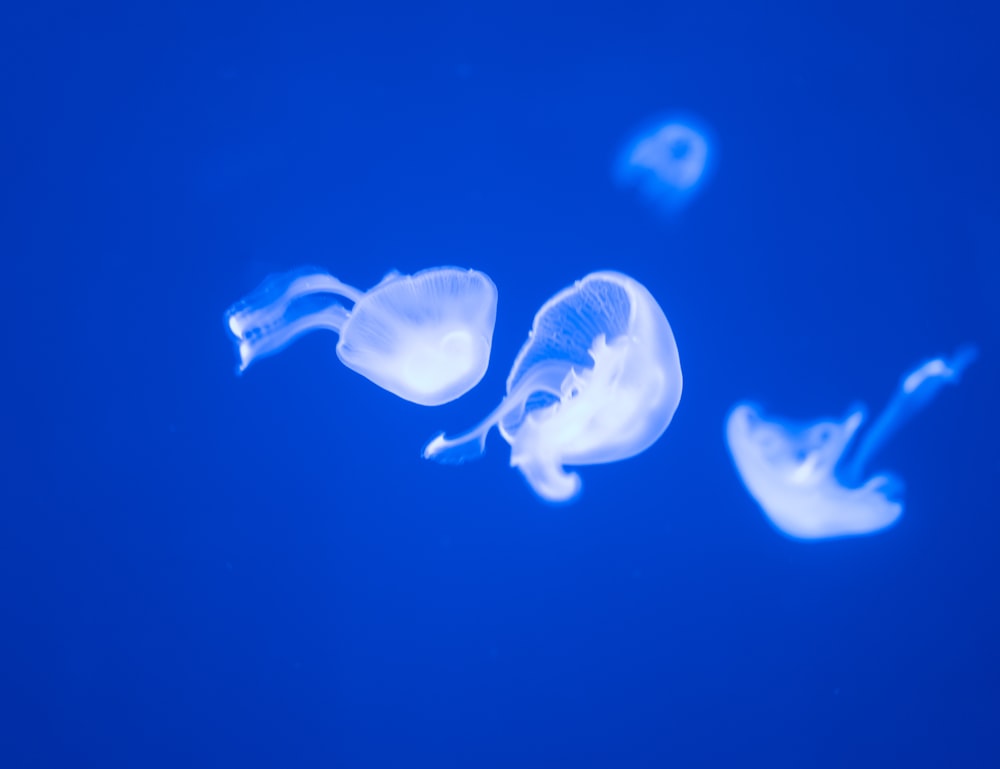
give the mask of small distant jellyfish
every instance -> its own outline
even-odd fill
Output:
[[[666,316],[649,291],[635,280],[619,272],[594,272],[552,297],[536,314],[531,332],[516,359],[507,380],[507,395],[497,408],[476,427],[452,439],[439,434],[424,448],[423,456],[444,463],[459,463],[482,456],[488,432],[495,425],[511,447],[510,466],[518,468],[537,495],[549,502],[568,502],[576,497],[582,484],[578,474],[564,467],[608,463],[635,456],[650,447],[666,430],[678,405],[682,389],[682,376],[676,343]]]
[[[240,373],[257,360],[278,353],[302,335],[321,328],[339,333],[336,353],[344,365],[405,400],[430,407],[449,402],[468,392],[483,378],[489,362],[497,305],[497,290],[490,278],[481,272],[450,267],[430,268],[408,276],[393,271],[367,293],[345,284],[321,269],[307,266],[268,278],[257,290],[225,312],[226,325],[237,343]],[[342,302],[354,304],[348,310]]]
[[[864,433],[858,435],[867,415],[864,406],[854,405],[843,418],[801,423],[765,417],[759,407],[750,403],[737,404],[729,414],[726,426],[727,443],[740,479],[774,526],[791,538],[807,540],[871,534],[893,525],[903,512],[901,479],[886,473],[865,476],[873,456],[908,419],[932,400],[944,385],[957,383],[965,369],[978,356],[975,346],[963,346],[950,358],[932,358],[905,375],[886,409]]]
[[[697,191],[708,179],[714,163],[714,150],[708,129],[700,125],[695,118],[674,115],[649,124],[627,142],[616,163],[615,179],[624,186],[636,187],[645,199],[664,214],[674,214],[686,205]]]

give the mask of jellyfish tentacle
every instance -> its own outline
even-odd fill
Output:
[[[927,406],[938,394],[946,384],[958,384],[964,371],[978,356],[978,348],[969,343],[959,348],[951,358],[939,357],[927,360],[902,377],[898,388],[887,406],[863,436],[854,454],[844,467],[843,476],[848,482],[855,482],[862,477],[870,461],[887,442],[917,413]]]
[[[240,361],[238,372],[242,373],[256,360],[278,353],[299,337],[310,331],[324,329],[339,333],[350,314],[344,307],[334,304],[322,310],[303,316],[291,321],[276,323],[269,328],[246,330],[238,345]]]
[[[357,302],[364,296],[364,292],[337,279],[326,272],[307,275],[297,279],[290,287],[291,291],[299,296],[314,293],[327,293],[345,297],[353,303]]]
[[[438,434],[423,448],[422,457],[446,464],[459,464],[480,458],[485,450],[486,439],[490,430],[507,416],[524,409],[530,396],[542,392],[558,397],[562,396],[562,385],[573,366],[564,361],[551,361],[538,365],[528,372],[511,393],[486,417],[474,427],[453,438],[447,438],[444,432]]]
[[[235,335],[241,335],[244,329],[265,328],[280,322],[294,302],[314,294],[327,294],[344,297],[354,304],[363,296],[363,292],[342,282],[318,268],[304,267],[284,273],[271,276],[246,298],[230,307],[225,316],[231,332]]]
[[[510,463],[519,469],[527,482],[540,497],[550,503],[569,503],[578,496],[582,487],[582,481],[578,473],[566,470],[558,462],[547,456],[538,456],[527,452],[523,453],[513,452]]]
[[[251,295],[231,307],[225,314],[227,326],[237,344],[240,362],[238,372],[244,372],[255,360],[275,354],[304,334],[313,330],[326,329],[339,333],[349,316],[349,311],[330,297],[341,297],[356,303],[364,294],[317,268],[304,267],[289,272],[273,276],[266,281]]]

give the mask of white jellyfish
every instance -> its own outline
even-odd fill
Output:
[[[708,129],[693,117],[674,115],[648,124],[626,143],[616,162],[615,177],[620,184],[637,187],[645,199],[664,213],[673,214],[680,210],[709,178],[714,162],[714,150]]]
[[[964,346],[953,357],[929,359],[904,376],[888,407],[856,442],[866,415],[864,406],[854,405],[842,419],[825,419],[801,424],[765,417],[756,405],[742,402],[732,409],[726,423],[726,440],[740,479],[774,526],[783,533],[795,539],[822,539],[875,533],[894,524],[903,512],[901,480],[888,473],[864,476],[874,454],[915,413],[928,404],[946,383],[957,383],[966,367],[977,357],[976,347]],[[857,442],[857,447],[851,455],[848,450]]]
[[[367,293],[345,284],[318,268],[305,267],[268,278],[256,291],[225,312],[226,323],[237,344],[242,372],[255,360],[277,353],[303,334],[316,329],[334,330],[340,337],[335,351],[345,365],[379,386],[411,402],[431,406],[447,403],[466,393],[480,381],[487,370],[496,315],[497,291],[492,281],[482,272],[449,267],[430,268],[409,276],[391,272]],[[341,299],[354,304],[349,310],[341,303]]]
[[[476,427],[452,439],[439,434],[424,448],[424,457],[455,464],[482,456],[488,432],[495,424],[511,448],[511,466],[518,468],[538,495],[550,502],[566,502],[576,497],[582,484],[578,475],[563,468],[612,462],[635,456],[653,444],[668,426],[681,398],[682,376],[676,344],[667,317],[647,289],[632,278],[617,272],[595,272],[555,295],[537,313],[527,341],[521,348],[507,380],[507,395],[495,410]]]

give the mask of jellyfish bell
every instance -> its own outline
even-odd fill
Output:
[[[676,122],[669,122],[648,136],[640,140],[631,150],[628,161],[634,166],[645,169],[651,173],[662,183],[683,191],[692,188],[700,179],[706,166],[708,154],[708,143],[701,134],[688,125]]]
[[[946,384],[955,384],[977,355],[976,347],[966,344],[950,358],[938,357],[925,361],[903,376],[889,404],[868,429],[862,430],[867,415],[863,406],[856,405],[840,420],[824,419],[802,424],[764,416],[758,405],[743,402],[732,409],[726,421],[726,442],[741,481],[775,527],[792,538],[819,539],[876,533],[896,523],[903,511],[901,478],[889,473],[869,474],[869,465],[879,449],[918,411],[928,405]]]
[[[579,493],[581,482],[577,473],[565,471],[565,467],[607,463],[632,457],[648,449],[666,430],[678,405],[682,388],[682,376],[674,335],[662,310],[646,288],[623,273],[594,272],[554,296],[536,314],[531,332],[516,359],[507,380],[507,395],[498,407],[477,426],[453,439],[439,435],[424,448],[424,457],[447,463],[458,463],[482,456],[488,431],[495,425],[511,447],[511,465],[518,468],[538,495],[551,502],[568,502]]]
[[[645,124],[624,145],[616,162],[614,175],[619,184],[629,187],[635,187],[648,202],[665,214],[673,214],[681,209],[710,177],[715,165],[715,147],[710,130],[692,115],[674,114],[661,117]]]
[[[481,272],[450,267],[430,268],[408,276],[393,271],[366,293],[341,282],[321,269],[307,267],[270,277],[258,290],[226,311],[227,325],[238,346],[241,373],[256,360],[279,352],[305,333],[323,328],[339,334],[336,352],[342,363],[384,389],[414,403],[431,406],[447,403],[466,393],[481,380],[488,366],[496,314],[497,292],[491,280]],[[349,310],[340,301],[354,304]]]

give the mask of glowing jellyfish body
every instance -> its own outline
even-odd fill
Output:
[[[497,292],[491,280],[481,272],[448,267],[427,269],[410,276],[392,272],[367,293],[345,284],[320,269],[305,267],[269,278],[251,295],[234,305],[225,314],[227,325],[238,346],[241,372],[259,358],[275,354],[304,334],[321,328],[338,332],[337,355],[345,365],[386,390],[414,403],[431,406],[455,400],[480,382],[488,366],[496,314]],[[348,310],[340,301],[346,300],[354,306]]]
[[[454,464],[481,456],[488,432],[495,424],[511,447],[511,466],[518,468],[539,497],[552,502],[567,502],[578,494],[581,484],[579,476],[563,467],[613,462],[637,455],[653,444],[668,426],[681,398],[682,378],[675,338],[663,311],[646,288],[628,276],[615,272],[596,272],[553,296],[536,314],[530,335],[518,354],[507,381],[507,397],[482,423],[454,439],[439,435],[424,448],[424,457]]]
[[[895,523],[903,512],[901,480],[889,474],[877,474],[865,479],[865,471],[876,451],[915,413],[929,403],[945,384],[958,382],[965,368],[977,357],[976,348],[969,346],[961,348],[951,359],[937,358],[926,361],[904,376],[889,405],[869,429],[858,437],[865,418],[865,408],[856,405],[843,419],[826,419],[801,424],[765,417],[756,405],[742,402],[731,410],[726,425],[727,444],[742,482],[775,527],[788,536],[799,539],[821,539],[874,533]],[[857,448],[851,456],[848,451],[857,442]]]
[[[709,177],[714,161],[714,151],[708,130],[700,125],[693,117],[672,116],[650,124],[628,141],[618,159],[615,171],[616,179],[623,185],[636,187],[645,199],[664,213],[673,214],[684,206]]]

